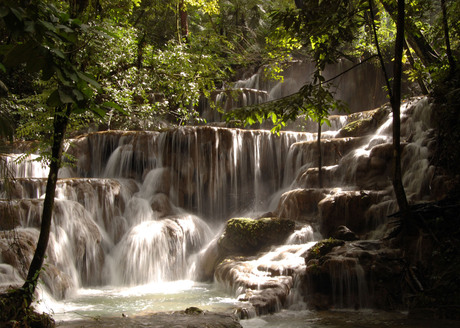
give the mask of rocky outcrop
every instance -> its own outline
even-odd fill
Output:
[[[319,229],[320,233],[325,237],[330,237],[338,227],[344,225],[356,233],[362,235],[376,228],[372,223],[373,220],[377,220],[378,218],[370,216],[369,210],[373,204],[376,204],[382,201],[386,195],[386,192],[368,191],[344,191],[339,189],[332,192],[318,203],[319,213],[321,217]],[[385,212],[380,213],[374,212],[373,216],[386,216]]]
[[[0,257],[3,263],[0,266],[0,282],[6,282],[13,283],[18,286],[22,285],[24,280],[27,275],[28,269],[33,256],[38,238],[38,231],[34,229],[25,229],[21,228],[16,230],[0,231]],[[70,276],[61,270],[55,265],[56,261],[54,254],[54,250],[51,244],[47,252],[47,258],[45,264],[46,269],[41,272],[41,279],[57,299],[61,299],[65,297],[67,293],[75,287],[74,282]],[[9,289],[11,285],[3,285],[0,283],[0,289]]]
[[[288,246],[279,246],[294,232],[295,226],[294,221],[273,217],[259,219],[235,218],[228,221],[226,227],[221,236],[213,241],[203,253],[201,257],[201,267],[199,271],[202,279],[209,279],[212,274],[217,282],[224,285],[228,291],[238,297],[239,301],[243,303],[239,312],[240,317],[249,317],[252,313],[258,315],[279,311],[285,304],[288,296],[293,286],[294,276],[302,271],[304,267],[303,262],[287,261],[286,259],[294,256],[304,245],[291,245],[291,249],[284,249]]]
[[[349,115],[347,119],[347,123],[339,132],[336,137],[352,137],[363,136],[375,133],[376,130],[383,122],[388,116],[391,110],[389,106],[383,106],[379,108],[374,110],[373,110],[354,113]]]
[[[305,300],[311,307],[319,309],[328,309],[334,307],[352,307],[356,308],[369,307],[385,309],[395,309],[403,307],[403,300],[401,283],[404,279],[406,267],[400,250],[387,247],[382,241],[372,240],[366,240],[347,242],[330,239],[319,243],[310,249],[305,259],[307,265],[303,288]]]
[[[317,221],[318,208],[318,204],[326,195],[327,191],[319,189],[305,189],[297,188],[283,193],[278,204],[277,208],[274,213],[279,217],[290,219],[296,221],[314,223]]]

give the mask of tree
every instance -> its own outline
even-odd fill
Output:
[[[1,3],[0,15],[5,25],[10,31],[12,42],[4,47],[2,66],[9,68],[24,66],[31,72],[39,73],[43,81],[48,81],[51,88],[45,91],[48,96],[46,106],[52,118],[51,147],[51,153],[48,159],[50,171],[48,177],[41,221],[40,233],[35,252],[26,278],[22,288],[6,296],[13,304],[9,311],[4,312],[2,317],[12,319],[16,316],[25,316],[33,300],[35,291],[42,268],[49,239],[56,184],[61,161],[63,142],[71,115],[89,110],[99,115],[103,115],[104,110],[93,102],[95,94],[101,91],[99,83],[92,77],[80,70],[75,59],[79,51],[85,45],[79,40],[79,35],[90,30],[89,26],[76,17],[85,9],[82,2],[72,2],[68,13],[61,11],[51,4],[33,0],[24,7],[14,1]],[[121,109],[113,103],[104,104],[117,109]]]
[[[400,116],[401,94],[402,64],[402,59],[404,46],[405,14],[405,0],[398,0],[397,27],[397,31],[395,45],[394,68],[393,88],[392,93],[390,93],[391,104],[393,113],[393,147],[394,151],[393,158],[394,163],[393,176],[393,187],[400,211],[406,211],[408,208],[408,204],[404,188],[402,181],[401,162],[400,128]]]

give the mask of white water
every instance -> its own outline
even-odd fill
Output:
[[[235,304],[234,294],[227,294],[214,285],[193,282],[197,270],[196,257],[200,250],[208,244],[225,220],[240,213],[274,211],[284,191],[296,188],[315,188],[309,181],[298,178],[315,166],[314,151],[298,151],[303,142],[312,142],[315,138],[313,133],[283,133],[278,137],[266,131],[258,131],[204,127],[198,128],[187,128],[161,133],[107,133],[93,134],[76,141],[77,167],[64,170],[67,178],[59,181],[49,256],[58,270],[57,276],[69,283],[64,293],[56,292],[56,285],[51,288],[53,296],[46,297],[41,306],[52,310],[59,319],[74,319],[83,316],[131,314],[162,310],[183,309],[188,306],[227,308]],[[424,197],[433,170],[427,159],[429,152],[429,109],[425,99],[416,102],[411,115],[404,125],[403,136],[413,140],[403,152],[404,181],[409,197],[416,201]],[[371,187],[370,181],[359,181],[358,162],[370,163],[374,147],[389,140],[391,116],[385,124],[358,149],[336,160],[337,164],[328,166],[327,172],[335,175],[331,183],[344,188],[328,190],[329,198],[356,188],[358,182]],[[318,232],[308,224],[292,235],[287,245],[245,264],[249,278],[262,284],[267,274],[259,269],[261,265],[282,270],[284,264],[291,269],[297,263],[300,271],[304,262],[303,255],[309,242],[318,238]],[[22,226],[37,228],[42,203],[27,198],[43,198],[45,171],[32,163],[13,165],[18,178],[15,193],[17,199],[12,201],[19,208],[18,217]],[[11,265],[1,262],[0,283],[5,284],[17,281],[18,275]],[[395,202],[389,201],[386,208],[371,208],[385,216]],[[346,121],[339,117],[335,127],[339,128]],[[348,288],[338,280],[336,288]],[[18,155],[9,155],[8,160],[13,159]],[[402,111],[406,116],[406,106]],[[65,298],[57,301],[52,298]]]

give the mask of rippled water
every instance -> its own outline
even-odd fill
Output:
[[[166,312],[184,310],[188,307],[197,307],[204,310],[219,312],[231,312],[237,301],[212,284],[201,283],[186,280],[180,281],[157,283],[129,288],[111,287],[105,287],[101,289],[79,289],[75,295],[60,302],[56,302],[45,296],[39,304],[39,309],[52,314],[57,323],[83,319],[93,320],[102,317],[110,317],[121,318],[123,314],[130,316],[147,314],[154,312]]]

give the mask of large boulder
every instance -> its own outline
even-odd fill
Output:
[[[390,107],[386,105],[374,110],[355,113],[349,115],[347,119],[348,123],[342,128],[336,136],[337,138],[350,137],[356,137],[368,135],[375,133],[376,130],[381,124],[388,116],[390,112]]]
[[[268,218],[254,219],[246,218],[234,218],[229,220],[221,236],[213,240],[199,255],[199,270],[196,278],[203,281],[208,281],[213,279],[216,268],[221,262],[227,258],[234,256],[252,256],[256,255],[262,251],[267,250],[272,246],[281,244],[294,232],[295,226],[294,221],[275,218]]]
[[[223,234],[218,241],[218,245],[221,254],[232,255],[255,255],[259,252],[268,248],[273,245],[277,245],[282,244],[295,229],[295,225],[294,221],[277,218],[263,218],[257,219],[245,218],[234,218],[229,220]]]

